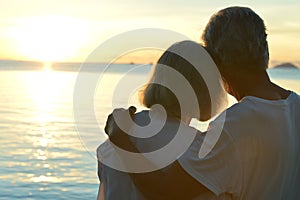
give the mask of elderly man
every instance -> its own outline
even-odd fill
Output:
[[[245,7],[230,7],[220,11],[213,15],[205,29],[202,37],[206,48],[218,67],[224,81],[227,92],[237,99],[238,103],[226,110],[225,122],[220,116],[210,123],[209,132],[222,131],[217,143],[205,157],[199,157],[199,151],[206,134],[198,134],[189,149],[176,161],[166,168],[148,173],[136,174],[130,174],[136,187],[141,191],[146,198],[153,199],[192,199],[196,198],[243,199],[251,200],[256,199],[268,200],[283,199],[300,199],[300,118],[300,98],[296,93],[284,89],[270,81],[266,70],[268,66],[269,55],[266,30],[263,20],[254,12],[250,9]],[[122,134],[115,123],[109,123],[105,131],[115,137]],[[124,139],[115,143],[125,143],[129,141]],[[108,120],[113,122],[112,115]],[[128,112],[123,110],[118,112]]]

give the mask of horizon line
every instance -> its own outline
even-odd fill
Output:
[[[127,65],[131,65],[129,64],[136,65],[152,65],[156,63],[157,62],[143,62],[145,63],[131,61],[127,62],[110,62],[112,63],[101,61],[92,61],[88,62],[74,61],[46,61],[32,60],[14,59],[7,59],[3,58],[2,60],[0,57],[0,62],[3,61],[17,62],[32,63],[38,63],[43,65],[46,63],[50,63],[51,65],[58,64],[81,64],[85,63],[92,64],[118,64],[123,65],[121,64]],[[292,64],[296,66],[296,67],[300,69],[300,60],[298,61],[285,61],[275,60],[271,60],[269,63],[269,64],[268,68],[272,68],[277,66],[279,65],[288,64]],[[271,67],[271,63],[273,63],[272,65]]]

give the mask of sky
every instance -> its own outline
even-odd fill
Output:
[[[31,60],[36,60],[46,62],[83,62],[91,53],[97,47],[110,38],[124,32],[140,28],[159,28],[168,29],[185,35],[193,40],[200,42],[200,36],[211,15],[223,8],[236,5],[250,7],[263,18],[267,26],[271,65],[283,62],[292,62],[296,63],[300,61],[300,4],[297,0],[233,1],[222,1],[216,0],[212,1],[190,0],[125,0],[113,0],[107,1],[99,0],[0,0],[1,5],[0,12],[0,59]],[[119,59],[120,62],[139,62],[146,63],[153,62],[159,54],[157,51],[146,51]]]

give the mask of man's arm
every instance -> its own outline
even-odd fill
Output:
[[[177,161],[175,161],[170,165],[162,169],[147,173],[143,173],[139,174],[135,173],[131,173],[130,175],[133,181],[136,186],[142,193],[146,198],[151,199],[192,199],[203,194],[213,196],[213,193],[211,192],[205,187],[197,181],[185,171]]]
[[[213,197],[213,193],[196,180],[185,171],[177,161],[176,161],[168,166],[162,169],[147,173],[131,173],[129,174],[137,188],[138,188],[147,199],[192,199],[200,195],[205,194]],[[129,135],[120,130],[114,120],[113,115],[124,115],[124,112],[129,112],[132,117],[135,111],[134,109],[125,110],[123,109],[119,109],[114,111],[114,113],[108,117],[105,129],[106,133],[108,134],[111,141],[112,142],[119,147],[129,149],[133,152],[139,152],[135,145],[131,142]],[[145,159],[146,162],[151,162],[146,159]]]

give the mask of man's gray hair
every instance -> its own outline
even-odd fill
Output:
[[[268,67],[269,57],[266,29],[264,22],[256,13],[249,8],[245,7],[229,7],[218,12],[212,16],[203,33],[202,38],[205,46],[207,50],[211,55],[219,68],[221,72],[225,70],[248,70],[255,71],[261,69],[265,69]]]

